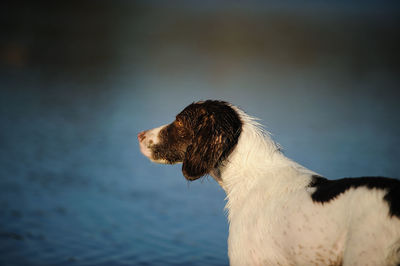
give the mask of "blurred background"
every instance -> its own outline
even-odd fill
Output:
[[[376,175],[399,177],[400,137],[399,101],[400,77],[400,5],[397,1],[156,1],[108,1],[2,1],[0,12],[0,265],[228,265],[227,246],[228,227],[224,211],[224,192],[211,177],[189,183],[183,177],[179,166],[152,165],[139,151],[136,136],[140,131],[171,122],[179,111],[194,100],[221,99],[237,104],[248,113],[258,117],[284,149],[287,156],[328,178],[351,176]]]

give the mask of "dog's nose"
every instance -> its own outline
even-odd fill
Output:
[[[147,137],[145,135],[146,131],[144,131],[139,133],[138,133],[137,137],[139,141],[140,142],[141,142]]]

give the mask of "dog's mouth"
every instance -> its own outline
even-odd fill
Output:
[[[155,156],[154,147],[155,147],[154,143],[150,140],[149,142],[145,141],[139,141],[139,145],[141,153],[151,161],[155,163],[164,164],[172,164],[167,159],[161,158],[157,158],[157,156]]]
[[[152,160],[152,151],[153,141],[146,136],[147,131],[142,131],[144,132],[140,132],[137,136],[141,153],[146,157],[151,160]]]
[[[139,145],[141,153],[145,156],[151,160],[152,158],[152,156],[151,145],[147,144],[143,142],[139,142]]]

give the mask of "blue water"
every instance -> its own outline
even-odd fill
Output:
[[[210,3],[206,9],[176,9],[154,5],[139,7],[124,1],[116,1],[115,5],[101,4],[95,8],[89,2],[75,7],[29,5],[8,10],[0,16],[7,24],[0,51],[10,56],[0,58],[0,265],[228,265],[227,248],[228,226],[224,209],[225,193],[210,176],[189,184],[181,174],[180,165],[170,166],[153,164],[140,154],[136,138],[137,132],[171,122],[179,111],[195,100],[220,99],[232,102],[252,115],[257,116],[283,148],[286,155],[322,175],[332,178],[348,176],[375,175],[399,177],[400,139],[398,56],[393,52],[398,50],[396,8],[384,16],[373,4],[367,12],[354,7],[341,13],[341,4],[330,14],[328,6],[323,6],[324,13],[318,14],[318,7],[297,13],[288,6],[279,14],[280,6],[275,5],[273,10],[237,6],[226,13],[220,4],[215,10]]]

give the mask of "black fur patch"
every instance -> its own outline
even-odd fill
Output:
[[[236,111],[226,102],[220,101],[207,100],[202,102],[192,103],[176,116],[176,120],[172,123],[161,130],[159,134],[160,142],[152,147],[154,159],[163,159],[170,163],[183,162],[182,171],[186,179],[190,180],[194,180],[209,173],[214,169],[226,158],[227,158],[237,144],[242,127],[242,123]]]
[[[160,142],[152,147],[153,155],[153,159],[165,159],[168,163],[173,164],[178,162],[182,162],[185,156],[186,150],[192,139],[192,133],[189,127],[186,126],[180,121],[175,120],[175,121],[167,126],[161,130],[159,134]]]
[[[400,219],[400,181],[395,179],[388,178],[382,177],[370,177],[350,178],[346,178],[335,180],[329,180],[325,178],[318,176],[314,176],[309,186],[317,189],[311,196],[314,202],[326,203],[334,199],[343,193],[352,188],[365,187],[369,189],[379,189],[386,190],[387,192],[383,199],[389,204],[390,212],[390,216],[396,216]]]

